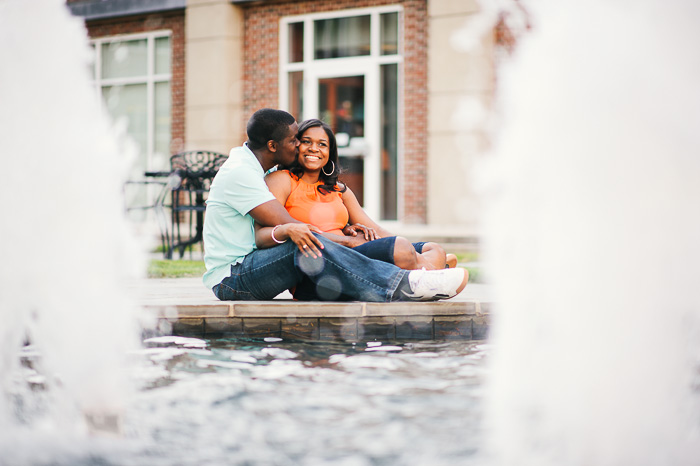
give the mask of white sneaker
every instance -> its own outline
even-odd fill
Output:
[[[409,286],[412,292],[411,294],[404,292],[404,294],[413,300],[420,301],[426,301],[451,298],[461,292],[467,284],[469,275],[467,270],[463,268],[453,268],[428,271],[424,269],[410,271],[408,275]]]

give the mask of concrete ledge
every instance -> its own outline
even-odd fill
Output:
[[[281,317],[286,318],[309,317],[357,317],[363,315],[365,303],[355,302],[304,302],[279,299],[281,300],[254,302],[235,302],[231,305],[232,311],[232,316],[241,317]]]
[[[180,318],[176,319],[158,318],[155,327],[148,329],[149,334],[168,334],[204,338],[262,338],[273,337],[285,339],[347,342],[351,341],[392,340],[485,340],[488,336],[489,316],[437,316],[411,316],[402,318],[388,317],[370,317],[348,318],[332,317],[289,319],[272,317],[258,318],[215,317],[207,318]]]
[[[132,283],[130,287],[145,311],[153,317],[154,326],[146,331],[150,333],[195,336],[205,338],[260,338],[271,337],[300,340],[337,341],[390,340],[482,340],[488,337],[490,303],[484,285],[468,285],[464,292],[450,300],[431,302],[405,302],[383,303],[353,302],[309,302],[293,301],[287,292],[272,301],[221,302],[202,286],[200,279],[151,279]]]

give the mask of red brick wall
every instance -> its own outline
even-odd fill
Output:
[[[404,206],[403,221],[407,223],[427,223],[427,154],[428,100],[428,69],[427,65],[428,25],[427,1],[411,1],[404,4],[404,16],[403,37],[404,49],[403,78],[403,132],[398,136],[403,149],[402,192]]]
[[[386,5],[403,5],[403,51],[402,110],[401,123],[403,130],[398,137],[403,139],[402,173],[398,189],[403,197],[403,212],[399,212],[399,218],[407,223],[425,223],[427,219],[427,139],[425,135],[427,124],[427,55],[428,33],[427,0],[304,0],[300,1],[244,5],[245,23],[244,80],[244,113],[246,118],[259,108],[268,107],[277,108],[279,104],[278,64],[279,20],[285,16]]]
[[[172,54],[171,59],[172,72],[171,85],[172,110],[171,131],[172,138],[171,152],[176,153],[184,147],[185,137],[185,15],[183,11],[117,18],[115,19],[90,21],[86,23],[89,37],[94,39],[109,36],[164,30],[171,30],[171,42]]]

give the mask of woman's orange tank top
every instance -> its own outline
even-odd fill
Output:
[[[349,219],[348,212],[342,200],[342,193],[336,192],[331,192],[327,194],[321,194],[317,189],[322,183],[309,184],[298,178],[287,171],[291,180],[291,192],[284,206],[291,216],[300,221],[316,226],[322,231],[342,235],[342,229],[346,226]]]

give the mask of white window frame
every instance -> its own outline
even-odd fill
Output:
[[[146,140],[146,154],[145,154],[147,170],[161,170],[166,169],[170,167],[154,167],[155,139],[155,83],[170,82],[172,87],[172,68],[166,73],[155,74],[155,40],[165,37],[169,37],[172,51],[172,30],[159,30],[148,32],[107,36],[90,40],[95,49],[94,80],[95,90],[99,102],[104,108],[105,103],[102,97],[102,87],[135,84],[146,84],[146,104],[147,112],[146,119],[147,123]],[[102,78],[101,74],[102,64],[102,45],[115,42],[122,42],[146,39],[147,47],[147,68],[146,75],[120,78]],[[171,54],[171,66],[172,64],[172,52]]]
[[[383,6],[341,10],[282,17],[279,24],[279,96],[280,108],[289,110],[289,72],[303,71],[303,82],[304,104],[302,110],[302,119],[317,117],[314,110],[318,107],[317,92],[314,88],[315,78],[337,74],[338,70],[345,69],[351,76],[353,69],[362,71],[367,76],[365,87],[367,107],[366,112],[374,112],[372,121],[380,122],[380,65],[395,64],[399,67],[398,84],[398,135],[403,134],[403,52],[404,41],[402,37],[403,25],[403,8],[400,4]],[[336,58],[314,59],[314,21],[326,19],[342,18],[370,15],[370,55]],[[374,188],[365,187],[365,209],[372,218],[380,219],[378,195],[375,199],[371,190],[380,188],[380,174],[379,161],[380,141],[379,126],[375,128],[365,127],[370,149],[376,152],[371,165],[365,164],[365,173],[366,183],[372,183]],[[387,13],[399,13],[399,51],[393,55],[381,55],[381,15]],[[289,39],[289,24],[303,22],[304,28],[303,61],[295,63],[288,62]],[[399,137],[397,148],[397,208],[400,219],[403,209],[403,138]]]

